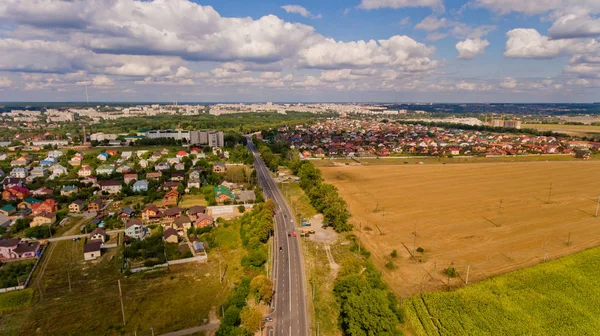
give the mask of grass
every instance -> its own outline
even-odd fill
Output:
[[[247,181],[247,178],[250,174],[250,170],[248,167],[240,165],[241,166],[227,166],[227,170],[224,174],[226,180],[231,182],[238,183],[243,183]]]
[[[600,288],[596,285],[600,278],[600,248],[594,248],[586,251],[526,269],[507,274],[449,293],[428,293],[407,299],[405,303],[407,319],[416,335],[526,335],[588,335],[597,334],[600,324],[597,313],[600,309]]]
[[[29,288],[30,289],[26,289],[18,291],[14,291],[0,294],[0,316],[9,312],[26,307],[30,304],[33,296],[33,290]]]
[[[193,327],[203,324],[203,319],[208,318],[210,310],[226,298],[229,288],[230,277],[223,283],[219,282],[218,262],[212,258],[203,264],[193,263],[170,266],[168,270],[124,276],[119,270],[123,261],[116,249],[112,249],[95,262],[84,262],[82,252],[83,242],[59,241],[56,245],[38,286],[32,286],[35,291],[33,305],[28,309],[13,312],[0,317],[3,335],[17,335],[41,333],[51,335],[89,335],[94,334],[115,335],[139,333],[144,334],[152,327],[157,334]],[[118,289],[118,279],[121,283],[127,325],[123,328]],[[38,278],[42,275],[40,271],[35,270]],[[69,276],[72,289],[69,291]]]
[[[66,234],[75,232],[76,233],[80,233],[74,228],[84,225],[84,223],[91,221],[91,218],[82,217],[78,216],[73,216],[68,219],[62,227],[60,226],[56,227],[56,232],[52,235],[58,237]]]
[[[578,125],[556,124],[523,124],[521,128],[526,128],[539,130],[544,131],[552,131],[560,133],[565,133],[575,135],[579,135],[583,136],[588,135],[596,135],[600,134],[600,126],[586,125]]]
[[[296,214],[297,219],[304,218],[310,218],[318,213],[312,206],[308,197],[300,187],[299,183],[279,183],[278,186],[282,193],[287,199],[292,211]]]
[[[198,205],[206,206],[207,204],[204,195],[200,194],[201,195],[184,195],[178,206],[182,208],[188,208],[193,206]]]

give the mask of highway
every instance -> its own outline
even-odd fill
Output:
[[[279,190],[269,171],[257,150],[256,146],[252,143],[252,139],[248,136],[248,147],[254,155],[254,166],[257,172],[257,176],[266,198],[273,199],[276,204],[275,227],[275,236],[273,254],[273,278],[275,287],[274,308],[273,316],[274,322],[274,332],[266,335],[288,336],[308,336],[310,332],[306,291],[303,256],[299,235],[288,237],[296,228],[295,219],[286,201]]]

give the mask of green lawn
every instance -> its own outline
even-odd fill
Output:
[[[188,208],[197,205],[207,206],[207,203],[203,195],[199,194],[201,195],[184,195],[178,206],[182,208]]]
[[[245,166],[227,166],[227,169],[224,175],[226,180],[232,182],[238,183],[242,183],[246,182],[248,177],[250,174],[250,168]]]
[[[30,304],[33,296],[33,289],[23,289],[25,290],[15,291],[0,294],[0,321],[2,320],[1,316],[11,311],[23,308]]]
[[[600,280],[600,248],[595,248],[586,251],[525,269],[499,276],[453,292],[428,293],[410,298],[405,301],[406,317],[415,335],[596,335],[600,329],[600,320],[597,315],[600,310],[600,288],[597,284]]]
[[[116,249],[112,249],[95,263],[84,262],[82,252],[83,242],[62,241],[57,242],[41,280],[39,289],[35,286],[33,305],[29,308],[2,315],[0,321],[3,335],[43,334],[50,335],[120,335],[124,332],[130,335],[136,331],[140,334],[148,333],[150,326],[158,334],[201,325],[211,309],[216,306],[226,298],[229,288],[229,282],[219,283],[217,260],[210,259],[206,264],[192,263],[172,266],[167,270],[124,277],[119,271],[122,260],[119,255],[115,256]],[[118,290],[118,279],[121,283],[127,325],[123,327]],[[69,291],[69,275],[72,287]],[[41,272],[36,272],[38,278]]]
[[[294,212],[298,218],[310,218],[318,213],[312,206],[308,197],[300,187],[299,183],[280,183],[278,186],[282,193],[288,200],[288,204],[290,205],[292,212]]]

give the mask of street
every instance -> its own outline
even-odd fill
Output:
[[[274,335],[292,335],[305,336],[310,334],[307,305],[306,300],[304,266],[299,237],[288,237],[288,233],[292,233],[296,228],[295,219],[286,201],[282,195],[253,143],[251,138],[247,136],[248,142],[248,147],[254,154],[254,164],[259,182],[266,198],[273,199],[276,204],[275,225],[275,241],[273,253],[274,258],[273,263],[273,280],[275,284],[274,311]]]

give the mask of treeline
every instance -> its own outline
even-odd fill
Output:
[[[551,136],[570,137],[569,135],[550,131],[542,131],[534,129],[521,129],[513,128],[495,127],[483,125],[476,125],[462,124],[443,122],[414,121],[401,120],[397,120],[394,122],[401,124],[418,124],[431,127],[439,127],[447,129],[451,129],[474,130],[484,132],[509,133],[526,134],[538,136]]]
[[[241,262],[243,267],[249,269],[253,268],[258,269],[262,268],[267,261],[268,255],[266,243],[274,229],[273,216],[275,209],[275,205],[272,199],[267,202],[255,205],[253,209],[250,213],[245,215],[240,218],[240,234],[243,246],[250,253],[243,257]]]
[[[386,336],[403,335],[397,326],[404,321],[403,311],[399,307],[396,296],[381,279],[381,273],[377,271],[373,264],[368,261],[364,262],[356,261],[344,264],[336,280],[333,291],[340,308],[339,323],[344,335],[355,336],[371,335]]]
[[[332,227],[338,232],[350,231],[353,227],[348,221],[350,215],[347,209],[347,205],[345,201],[339,194],[336,187],[332,185],[324,183],[320,172],[310,161],[299,161],[299,165],[290,167],[293,171],[300,179],[300,186],[308,196],[313,207],[318,211],[324,215],[324,224]]]

